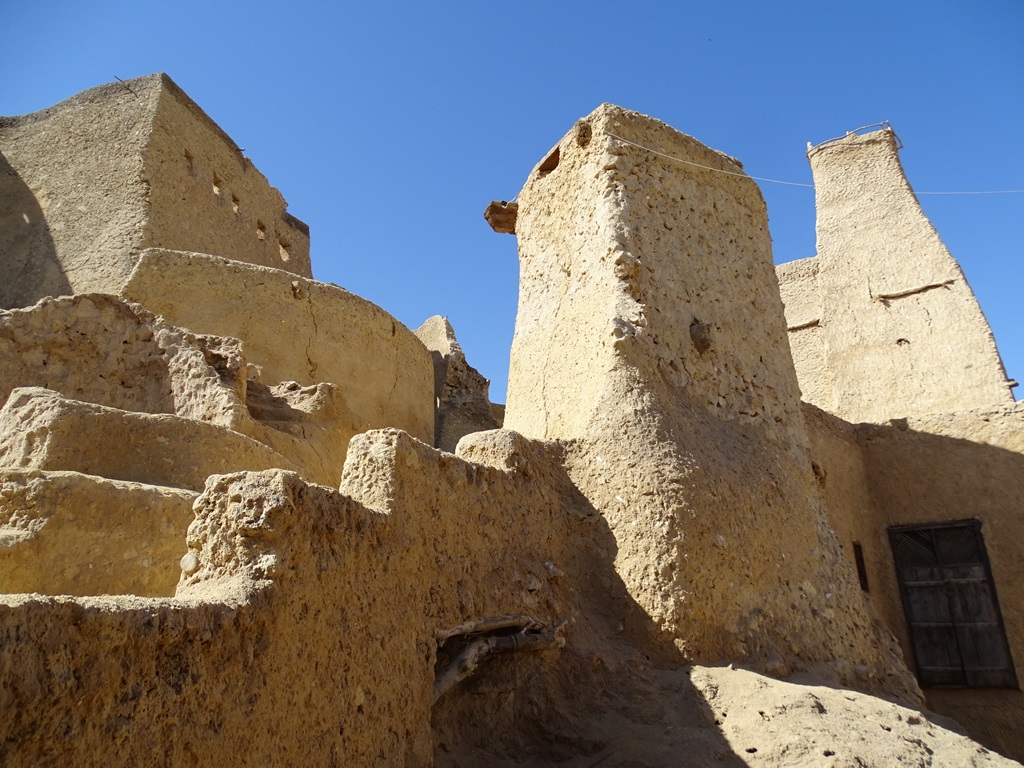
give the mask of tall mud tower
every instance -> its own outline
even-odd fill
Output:
[[[853,134],[809,149],[808,155],[815,181],[817,217],[817,257],[786,265],[780,272],[791,330],[791,342],[805,400],[849,421],[881,422],[894,417],[947,412],[1015,402],[991,330],[963,273],[924,214],[901,166],[896,134],[887,128],[862,135]]]
[[[842,681],[905,691],[914,688],[889,636],[877,630],[822,511],[800,408],[800,397],[772,260],[766,210],[760,191],[736,161],[651,118],[605,104],[575,126],[531,174],[520,195],[516,226],[522,275],[505,426],[532,438],[566,441],[568,470],[580,490],[607,519],[617,541],[616,567],[633,597],[688,661],[743,660],[775,671],[830,664]]]

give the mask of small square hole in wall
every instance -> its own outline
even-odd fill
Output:
[[[212,188],[214,194],[219,196],[223,185],[223,181],[221,177],[216,173],[213,174]]]
[[[279,256],[282,262],[288,262],[290,259],[290,245],[285,239],[279,239]]]
[[[231,197],[233,213],[239,214],[240,210],[240,200],[234,193]]]
[[[257,239],[261,240],[265,240],[266,236],[266,228],[264,224],[258,220],[256,226],[256,233]]]

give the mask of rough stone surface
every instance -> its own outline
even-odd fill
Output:
[[[435,451],[394,430],[360,435],[349,451],[343,485],[358,491],[362,501],[277,471],[212,477],[200,499],[187,538],[189,565],[174,599],[0,597],[0,693],[8,716],[0,724],[0,754],[6,766],[39,765],[56,759],[84,766],[118,763],[410,765],[451,765],[555,765],[573,757],[623,766],[663,766],[687,751],[719,762],[755,745],[766,757],[794,752],[810,761],[817,746],[867,755],[883,748],[897,758],[933,752],[977,756],[978,766],[1001,762],[917,712],[857,694],[780,684],[748,672],[660,667],[650,662],[655,649],[622,625],[625,615],[642,615],[614,571],[614,541],[607,526],[558,470],[557,445],[534,443],[507,431],[482,433],[463,440],[463,458]],[[431,707],[437,632],[476,617],[523,613],[549,624],[569,620],[567,647],[496,663]],[[61,740],[32,738],[28,734],[60,732]],[[816,702],[836,714],[824,720]]]
[[[394,425],[426,442],[433,443],[433,371],[429,353],[413,333],[379,307],[336,286],[300,278],[284,271],[232,262],[205,255],[152,250],[143,254],[121,294],[163,316],[170,322],[194,332],[241,338],[249,361],[260,368],[262,382],[294,381],[304,386],[327,382],[337,385],[345,405],[357,419],[353,432]]]
[[[525,612],[546,623],[569,617],[568,580],[554,576],[571,517],[571,486],[542,448],[518,439],[474,446],[477,459],[493,456],[494,467],[470,463],[427,447],[394,430],[358,437],[348,456],[345,481],[380,510],[280,471],[210,478],[186,541],[196,567],[183,577],[174,600],[8,597],[0,600],[0,693],[7,716],[0,725],[0,756],[6,765],[36,765],[56,758],[79,765],[144,763],[261,764],[427,765],[431,760],[430,710],[436,631],[476,617]],[[552,664],[542,652],[516,662],[524,679],[543,681]],[[59,741],[28,737],[43,732],[66,734]]]
[[[449,452],[455,452],[459,440],[467,434],[501,428],[501,418],[488,399],[489,381],[467,362],[463,351],[447,318],[435,316],[430,318],[414,332],[431,354],[434,367],[434,391],[436,404],[434,434],[434,446]]]
[[[234,426],[235,430],[265,444],[298,466],[304,478],[334,487],[338,487],[349,439],[359,431],[363,422],[349,410],[338,385],[324,383],[306,386],[290,381],[268,387],[257,380],[249,380],[246,391],[246,409],[251,418],[239,420]]]
[[[129,411],[171,414],[230,427],[245,417],[244,396],[245,373],[240,346],[237,340],[197,336],[165,324],[143,308],[110,296],[90,294],[44,300],[32,307],[0,312],[0,398],[5,401],[14,387],[42,387],[62,393],[65,397]]]
[[[914,357],[900,418],[860,426],[800,401],[797,383],[840,410],[877,402],[853,356],[828,336],[863,313],[863,340],[894,382],[901,376],[878,331],[923,329],[915,310],[947,312],[933,327],[984,340],[987,329],[905,186],[868,205],[880,183],[902,177],[889,136],[850,138],[811,153],[819,183],[819,257],[790,264],[773,271],[763,199],[739,164],[650,118],[606,105],[582,121],[536,166],[519,198],[516,229],[523,268],[506,429],[479,431],[500,421],[444,318],[431,318],[415,335],[380,309],[338,288],[309,280],[304,229],[228,138],[163,76],[99,88],[35,116],[0,120],[0,271],[17,303],[94,287],[126,296],[74,295],[0,315],[0,590],[37,590],[0,596],[0,765],[102,765],[589,766],[651,768],[679,765],[1009,765],[919,706],[924,702],[894,635],[909,648],[885,532],[887,525],[980,517],[1013,653],[1024,667],[1020,598],[1024,415],[1007,401],[994,346],[968,349],[978,382],[960,376],[936,399],[923,398],[935,360]],[[957,716],[984,745],[1023,757],[1021,691],[924,691],[929,705]],[[848,288],[828,265],[838,237],[849,239],[854,283],[867,274],[872,306],[821,298]],[[485,642],[508,650],[470,671],[463,654]],[[871,265],[893,260],[888,242],[910,248],[907,273]],[[870,592],[860,591],[849,550],[862,543]],[[533,636],[484,635],[480,625],[529,624]],[[102,138],[116,149],[109,158],[76,156]],[[438,696],[436,684],[462,671],[467,676]],[[905,276],[940,280],[903,290]],[[559,639],[530,652],[537,635]],[[934,337],[903,338],[926,349]]]
[[[281,267],[309,277],[308,228],[286,212],[284,200],[214,122],[165,75],[159,74],[94,88],[46,110],[19,117],[0,117],[0,288],[0,309],[34,304],[41,297],[88,292],[116,293],[144,248],[159,247],[196,250],[244,261]]]
[[[843,685],[873,687],[913,699],[917,691],[891,636],[878,631],[828,522],[815,485],[771,257],[766,215],[760,192],[734,161],[652,119],[605,104],[578,125],[533,172],[519,196],[520,300],[513,349],[505,425],[533,438],[571,439],[566,465],[575,484],[607,520],[618,544],[616,567],[631,594],[687,661],[737,660],[779,669],[830,666]]]
[[[896,133],[886,128],[859,136],[855,134],[811,149],[808,154],[815,180],[817,219],[817,266],[803,262],[779,267],[793,353],[805,400],[847,420],[877,422],[903,416],[946,412],[1014,402],[990,328],[962,272],[923,213],[899,161]]]
[[[209,475],[249,468],[258,470],[276,467],[292,470],[297,468],[281,455],[250,438],[223,427],[164,414],[142,414],[66,399],[52,391],[40,388],[18,388],[13,391],[0,412],[0,468],[15,469],[63,470],[154,485],[201,490]]]
[[[0,313],[0,398],[5,400],[14,388],[27,386],[53,389],[68,398],[140,413],[166,413],[230,428],[269,446],[299,467],[306,479],[338,486],[347,442],[363,423],[348,410],[338,386],[322,383],[304,387],[293,381],[270,385],[246,377],[254,373],[238,339],[195,334],[170,326],[136,304],[106,295],[89,294],[45,300],[32,307]]]
[[[1,470],[0,475],[0,594],[31,592],[55,595],[133,594],[147,596],[173,596],[180,575],[179,560],[185,553],[185,531],[193,519],[192,504],[198,494],[191,491],[112,480],[71,472],[45,472],[34,470]]]

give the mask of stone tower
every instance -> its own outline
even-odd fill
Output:
[[[578,123],[533,171],[519,196],[517,225],[521,267],[520,300],[513,346],[505,426],[529,437],[568,441],[570,476],[609,522],[617,540],[616,568],[636,600],[689,660],[733,659],[782,668],[822,662],[836,665],[842,674],[906,676],[892,655],[892,639],[878,637],[857,584],[838,555],[838,543],[823,515],[808,450],[797,383],[773,267],[765,206],[759,190],[738,162],[649,117],[606,104]]]

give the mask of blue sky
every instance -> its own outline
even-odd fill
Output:
[[[481,217],[487,202],[514,196],[531,168],[578,118],[605,100],[645,112],[741,160],[751,175],[810,183],[805,147],[867,124],[889,119],[906,146],[901,155],[910,182],[918,192],[1024,189],[1024,3],[1019,0],[901,0],[850,2],[551,2],[347,3],[197,2],[1,2],[0,23],[7,33],[0,54],[0,115],[32,112],[97,84],[166,71],[232,136],[311,227],[314,275],[375,301],[413,329],[431,314],[448,314],[471,363],[492,380],[492,399],[503,401],[516,304],[518,272],[514,237],[493,234]],[[1024,194],[922,196],[922,205],[971,282],[995,333],[1009,376],[1024,380],[1024,338],[1017,315],[1024,279]],[[815,254],[813,190],[763,183],[777,263]]]

